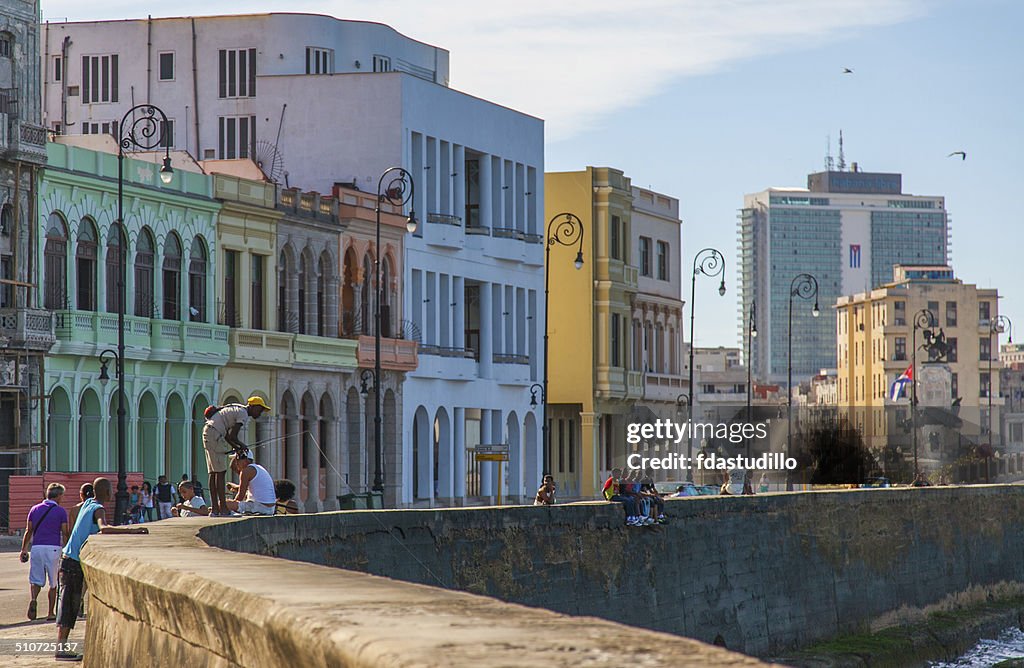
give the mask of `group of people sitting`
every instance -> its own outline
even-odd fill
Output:
[[[226,500],[225,505],[230,513],[264,515],[298,514],[299,510],[294,498],[296,491],[294,483],[287,479],[273,480],[267,470],[262,466],[253,462],[251,452],[245,449],[232,456],[231,468],[239,477],[239,483],[226,482],[227,489],[235,493],[235,498]],[[197,490],[195,483],[186,481],[179,484],[178,491],[182,501],[170,508],[172,516],[183,517],[208,516],[212,514],[212,509],[200,495],[201,489]]]
[[[639,469],[632,469],[624,475],[622,468],[614,468],[602,487],[602,494],[606,500],[622,503],[625,512],[626,526],[643,526],[668,523],[664,512],[664,502],[654,485],[653,478]]]

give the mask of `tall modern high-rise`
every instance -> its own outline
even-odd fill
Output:
[[[816,277],[819,289],[818,302],[825,310],[818,319],[812,316],[813,302],[793,297],[792,354],[794,384],[836,364],[835,317],[828,309],[841,295],[867,291],[891,280],[894,264],[945,265],[950,262],[949,219],[942,196],[918,196],[902,192],[902,174],[859,171],[855,162],[851,171],[826,171],[808,175],[807,188],[775,187],[745,196],[739,222],[740,300],[739,331],[744,336],[751,301],[755,300],[758,336],[753,342],[752,361],[755,378],[763,382],[782,383],[787,382],[788,313],[792,281],[803,272]]]

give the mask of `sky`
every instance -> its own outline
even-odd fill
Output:
[[[621,168],[634,183],[680,199],[685,317],[689,317],[689,279],[694,253],[707,246],[719,248],[727,257],[727,296],[717,297],[717,280],[698,279],[695,341],[698,346],[739,346],[739,309],[736,276],[737,217],[744,195],[774,186],[806,186],[806,174],[822,170],[829,141],[836,157],[839,131],[843,132],[846,162],[857,161],[863,171],[902,172],[904,193],[945,196],[952,221],[952,263],[959,279],[1001,291],[1000,310],[1018,324],[1024,342],[1024,235],[1020,197],[1024,155],[1024,42],[1019,35],[1024,3],[1017,0],[632,0],[482,2],[463,0],[179,0],[171,4],[113,0],[42,0],[42,19],[53,21],[290,11],[382,22],[411,37],[449,50],[452,87],[546,120],[546,171],[580,170],[589,165]],[[966,150],[966,161],[946,154]]]

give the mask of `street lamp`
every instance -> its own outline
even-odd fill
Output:
[[[748,317],[746,358],[745,360],[747,368],[746,407],[747,424],[752,424],[752,339],[757,337],[758,332],[756,325],[756,300],[752,300]],[[748,436],[747,440],[746,454],[749,460],[751,454],[751,440]]]
[[[544,347],[543,386],[541,390],[541,400],[543,404],[542,423],[543,456],[544,466],[548,467],[550,452],[549,433],[547,413],[548,402],[549,360],[549,297],[551,261],[550,254],[552,247],[556,244],[567,246],[578,244],[578,249],[574,263],[575,269],[580,270],[584,263],[583,253],[584,235],[584,227],[582,222],[575,214],[564,212],[555,215],[549,220],[546,231],[547,235],[545,265],[545,310],[543,343]],[[531,406],[535,406],[534,389],[536,385],[531,388]]]
[[[726,291],[724,280],[725,274],[725,258],[721,252],[713,248],[704,248],[696,254],[693,264],[693,270],[691,284],[691,291],[690,312],[691,310],[688,385],[691,400],[694,393],[694,305],[696,276],[700,274],[712,277],[718,275],[722,276],[718,291],[720,296],[724,296]],[[692,463],[692,428],[687,439],[687,460]],[[692,423],[693,401],[688,404],[689,412],[688,418]],[[687,481],[693,482],[692,469],[687,469]]]
[[[921,309],[915,314],[912,325],[911,394],[912,442],[913,452],[915,481],[919,475],[918,454],[918,437],[917,418],[918,404],[916,358],[917,349],[916,340],[917,331],[921,329],[925,330],[925,338],[930,341],[933,337],[930,329],[937,326],[936,316],[930,309]]]
[[[531,395],[530,404],[531,408],[535,408],[538,404],[537,395],[538,391],[540,394],[540,399],[541,403],[545,403],[545,395],[543,386],[537,383],[531,384],[530,391]]]
[[[994,378],[992,374],[992,363],[993,357],[998,347],[998,335],[1004,331],[1009,332],[1008,343],[1012,344],[1012,322],[1006,315],[998,315],[991,321],[990,326],[989,339],[990,347],[988,357],[988,364],[989,386],[987,391],[988,397],[988,438],[990,451],[992,448],[992,427],[993,405],[992,401],[994,384]],[[993,346],[992,338],[995,334],[995,346]],[[1000,431],[1002,437],[1002,425]]]
[[[159,174],[162,183],[169,184],[174,177],[169,154],[170,142],[165,140],[168,124],[166,114],[159,108],[150,104],[135,105],[125,113],[119,126],[118,149],[118,198],[117,202],[118,258],[117,306],[118,312],[118,351],[106,350],[100,354],[101,369],[100,376],[101,383],[108,379],[106,368],[111,356],[116,359],[116,370],[118,379],[117,438],[118,460],[118,479],[115,500],[114,524],[122,524],[127,520],[129,495],[127,487],[126,456],[125,363],[125,326],[127,234],[125,230],[123,211],[123,164],[126,150],[134,148],[148,151],[164,145],[165,154]]]
[[[801,273],[792,280],[789,293],[788,312],[788,331],[787,390],[788,399],[787,406],[787,459],[792,456],[792,422],[793,406],[792,377],[792,353],[793,329],[792,325],[793,311],[793,298],[798,297],[804,300],[814,299],[814,305],[811,312],[813,317],[817,318],[820,314],[818,299],[818,283],[815,277],[808,273]],[[792,471],[787,470],[787,491],[793,491]]]
[[[402,167],[395,166],[384,170],[379,179],[375,212],[376,222],[375,253],[375,352],[373,376],[373,384],[375,404],[374,425],[375,463],[374,478],[372,492],[384,493],[382,450],[381,382],[381,331],[382,317],[381,306],[383,290],[381,283],[381,203],[386,202],[393,206],[402,208],[414,198],[414,182],[411,174]],[[418,227],[413,206],[410,210],[406,223],[408,233],[414,233]],[[367,374],[365,369],[361,377],[363,390],[365,391]],[[386,178],[388,180],[386,189],[384,186]]]

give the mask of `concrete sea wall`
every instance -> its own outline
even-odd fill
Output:
[[[294,516],[221,524],[200,530],[199,537],[212,546],[360,571],[480,594],[573,615],[588,615],[710,642],[720,637],[729,648],[760,656],[776,656],[836,635],[863,632],[886,618],[891,620],[971,592],[1024,581],[1024,486],[997,486],[888,489],[735,497],[701,497],[669,501],[670,526],[643,529],[623,527],[620,507],[604,504],[501,508],[375,511]]]

